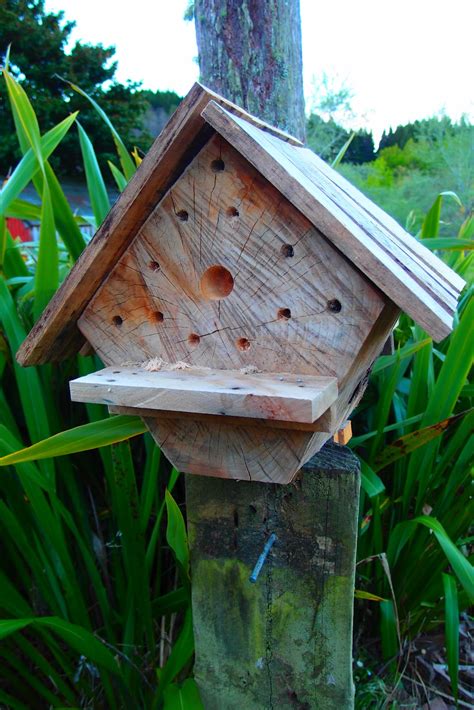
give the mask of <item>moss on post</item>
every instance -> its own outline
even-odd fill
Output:
[[[359,482],[358,462],[348,449],[327,445],[301,472],[295,483],[287,486],[242,482],[221,481],[195,476],[187,476],[187,504],[193,579],[193,607],[196,644],[196,676],[206,710],[263,710],[293,708],[326,710],[348,710],[353,707],[353,689],[351,668],[353,600]],[[276,533],[277,539],[256,583],[249,583],[249,576],[271,532]]]

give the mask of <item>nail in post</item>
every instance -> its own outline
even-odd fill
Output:
[[[268,539],[260,556],[254,568],[252,573],[249,578],[249,580],[252,584],[256,582],[261,570],[272,547],[277,538],[276,534],[272,533]]]

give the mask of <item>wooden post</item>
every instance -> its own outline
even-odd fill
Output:
[[[195,675],[206,710],[282,710],[289,708],[328,710],[348,710],[353,707],[352,658],[352,624],[359,485],[359,463],[350,450],[331,443],[326,445],[301,471],[295,481],[288,486],[219,480],[196,476],[186,476],[188,527],[191,551],[194,628],[196,645]],[[248,578],[272,532],[277,537],[255,585]]]

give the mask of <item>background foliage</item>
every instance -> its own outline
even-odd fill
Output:
[[[40,126],[46,128],[56,124],[69,112],[81,111],[81,124],[94,136],[94,145],[100,166],[105,167],[108,160],[113,160],[109,130],[85,98],[73,90],[67,81],[78,85],[101,105],[127,143],[145,152],[180,99],[174,92],[158,92],[144,91],[135,83],[122,84],[115,79],[116,64],[114,60],[115,48],[76,42],[70,47],[70,36],[75,23],[64,20],[64,13],[45,12],[44,0],[0,0],[0,58],[5,56],[11,44],[11,73],[18,79],[33,101]],[[6,106],[7,98],[6,90],[3,84],[0,88],[0,108],[2,115],[0,126],[0,174],[5,175],[16,163],[20,156],[11,115]],[[66,135],[51,159],[51,163],[62,175],[83,177],[83,165],[79,145],[74,135]]]
[[[0,568],[0,655],[2,659],[0,702],[11,708],[48,707],[200,707],[191,667],[193,649],[189,569],[180,477],[161,455],[137,417],[109,417],[99,405],[82,406],[68,402],[66,381],[100,366],[92,357],[77,357],[58,366],[21,369],[13,359],[18,346],[86,243],[79,229],[86,217],[73,215],[50,159],[66,140],[76,141],[90,195],[93,226],[99,225],[110,207],[103,175],[87,122],[64,106],[59,122],[42,134],[33,106],[13,73],[3,72],[21,158],[0,193],[0,476],[0,523],[3,553]],[[437,346],[404,315],[395,333],[396,354],[379,358],[374,368],[368,392],[355,416],[353,446],[361,459],[363,478],[360,524],[358,604],[364,605],[359,624],[367,638],[378,637],[383,657],[398,670],[410,638],[444,624],[453,695],[458,693],[457,622],[472,596],[471,538],[472,500],[469,484],[473,459],[471,366],[472,360],[473,301],[471,284],[462,296],[455,332]],[[419,224],[418,236],[472,284],[474,224],[468,200],[452,194],[437,197]],[[140,162],[92,96],[75,90],[109,137],[110,171],[121,190]],[[434,152],[461,150],[465,134],[448,129],[434,140],[428,155],[422,151],[426,138],[408,138],[400,153],[413,150],[431,166]],[[6,217],[35,218],[41,222],[40,242],[20,245],[9,234]],[[39,204],[26,202],[21,196],[26,185],[33,185]],[[448,204],[454,211],[450,227],[440,224]],[[447,171],[445,188],[454,186]]]

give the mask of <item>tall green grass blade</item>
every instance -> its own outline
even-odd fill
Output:
[[[3,270],[7,279],[21,275],[25,276],[29,276],[29,271],[21,252],[21,247],[19,243],[14,241],[7,228],[6,239],[6,249],[4,255]]]
[[[0,213],[0,269],[4,270],[3,269],[5,254],[7,243],[7,233],[6,220],[4,216]]]
[[[15,81],[8,71],[4,68],[3,73],[12,110],[17,130],[17,134],[20,140],[21,147],[23,152],[25,151],[25,138],[31,148],[41,169],[43,166],[43,156],[42,152],[40,131],[36,115],[27,96],[25,91],[19,83]]]
[[[459,611],[457,589],[455,580],[453,576],[448,574],[442,574],[445,600],[445,637],[448,667],[454,699],[458,700],[459,653]]]
[[[57,707],[59,704],[55,695],[38,677],[38,672],[32,673],[23,659],[18,659],[16,655],[7,648],[5,644],[0,644],[0,654],[21,680],[27,683],[35,693],[36,703],[41,698],[43,703],[50,707]]]
[[[354,130],[339,151],[337,155],[331,164],[332,168],[336,169],[342,161],[356,134]]]
[[[108,419],[79,426],[52,436],[31,446],[4,457],[0,457],[0,467],[25,462],[44,459],[81,452],[120,442],[135,436],[142,434],[146,431],[146,427],[140,418],[123,415],[118,415]]]
[[[144,634],[148,637],[148,648],[155,648],[148,577],[145,562],[145,540],[141,529],[138,493],[136,485],[136,478],[128,442],[123,442],[113,446],[112,454],[113,462],[113,481],[109,480],[109,484],[114,486],[114,496],[117,521],[120,532],[125,574],[129,582],[130,602],[127,614],[134,616],[134,622],[137,626],[136,633],[139,638]]]
[[[106,114],[93,98],[78,86],[68,81],[67,82],[71,87],[71,88],[89,101],[98,114],[109,128],[111,132],[122,167],[123,173],[128,181],[135,174],[136,168],[131,157],[118,133],[110,120]]]
[[[142,530],[146,530],[152,510],[153,505],[157,497],[158,483],[160,471],[161,451],[149,434],[146,438],[146,444],[148,442],[146,463],[143,477],[143,481],[140,493],[140,508],[141,524]]]
[[[55,633],[61,638],[73,649],[80,654],[86,656],[91,662],[95,663],[112,674],[119,676],[121,672],[117,661],[105,645],[92,634],[81,627],[54,616],[48,617],[44,617],[10,620],[0,620],[0,638],[4,638],[9,635],[29,626],[39,627],[45,627]]]
[[[372,468],[363,460],[359,458],[361,466],[361,484],[363,489],[370,498],[374,498],[385,490],[385,485]]]
[[[15,376],[23,411],[31,440],[36,441],[49,437],[50,431],[45,403],[47,396],[43,388],[38,372],[35,368],[22,368],[13,360]],[[12,298],[4,281],[0,279],[0,322],[6,335],[13,357],[26,336],[23,326],[19,318]],[[45,461],[41,468],[51,481],[54,480],[54,467],[52,462]]]
[[[41,221],[39,243],[38,262],[36,267],[35,282],[35,297],[33,311],[36,321],[40,316],[59,286],[59,265],[58,250],[53,210],[48,181],[45,178],[43,186]]]
[[[41,209],[38,205],[19,198],[12,201],[6,211],[6,216],[28,221],[35,221],[39,222],[41,218]]]
[[[166,497],[161,503],[159,507],[150,537],[146,553],[146,565],[149,576],[151,576],[151,572],[155,556],[156,549],[161,529],[161,524],[166,502]],[[180,473],[173,466],[166,489],[171,493],[180,475]],[[187,578],[185,583],[187,586]]]
[[[153,701],[152,710],[158,708],[169,685],[182,670],[192,657],[194,650],[194,639],[192,625],[192,617],[191,608],[189,607],[185,615],[183,625],[179,635],[174,644],[170,655],[165,665],[159,673],[159,683],[158,690]]]
[[[109,168],[120,192],[123,192],[128,182],[126,178],[120,170],[110,161],[108,161]]]
[[[376,361],[372,370],[372,375],[376,375],[380,372],[397,364],[403,360],[414,355],[427,346],[432,342],[431,338],[426,338],[414,343],[408,343],[391,355],[387,355],[379,356]]]
[[[455,250],[468,251],[474,249],[474,243],[472,239],[450,238],[445,238],[442,237],[438,238],[426,238],[423,243],[429,250]]]
[[[467,305],[457,327],[451,337],[446,357],[441,367],[432,393],[427,404],[421,424],[421,428],[435,424],[441,419],[448,418],[451,414],[467,378],[473,361],[472,343],[474,339],[474,298]],[[404,493],[404,512],[407,512],[416,479],[419,483],[419,494],[417,500],[416,512],[420,512],[424,503],[424,495],[438,448],[436,439],[426,446],[413,452],[411,456],[407,474],[407,482]]]
[[[380,603],[381,623],[381,630],[382,652],[385,660],[394,659],[398,653],[398,647],[397,628],[396,617],[394,609],[394,605],[392,600],[387,600]]]
[[[376,457],[373,463],[374,472],[378,472],[399,459],[404,457],[440,436],[449,430],[468,414],[472,413],[472,409],[443,420],[427,427],[415,431],[402,437],[384,448]]]
[[[106,188],[93,146],[86,132],[81,125],[77,122],[80,144],[86,177],[87,185],[95,220],[95,227],[98,228],[105,218],[110,209],[110,204]]]
[[[60,184],[49,163],[46,163],[45,169],[53,206],[55,224],[63,242],[73,260],[77,260],[84,249],[86,245],[86,241],[81,232]]]
[[[26,627],[31,623],[31,619],[12,619],[8,620],[0,620],[0,640],[4,639],[10,635]]]
[[[462,208],[462,204],[457,194],[451,191],[446,191],[439,194],[424,219],[421,231],[421,239],[434,238],[438,236],[441,220],[441,210],[444,196],[453,199]]]
[[[379,375],[379,392],[374,414],[374,420],[376,423],[378,431],[377,435],[372,440],[370,445],[369,462],[370,464],[376,455],[379,447],[384,438],[383,429],[387,426],[395,392],[401,375],[401,363],[399,362],[393,365],[391,369]]]
[[[180,686],[173,684],[169,685],[164,694],[164,710],[205,710],[203,706],[196,683],[193,678],[189,678]]]
[[[472,566],[451,540],[440,522],[431,516],[420,516],[414,519],[401,523],[393,530],[388,550],[388,555],[391,568],[395,565],[403,549],[413,535],[418,524],[422,525],[432,532],[436,538],[448,561],[459,580],[469,598],[474,602],[474,570]]]
[[[0,192],[0,214],[5,214],[12,202],[17,199],[39,170],[40,166],[33,150],[29,149],[15,169]],[[41,138],[41,145],[43,160],[46,161],[63,139],[76,119],[77,112],[69,116],[46,133]]]
[[[167,514],[167,526],[166,537],[167,541],[174,553],[183,573],[183,581],[189,581],[189,551],[187,539],[186,528],[183,516],[176,502],[170,492],[167,489],[165,495]]]

